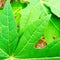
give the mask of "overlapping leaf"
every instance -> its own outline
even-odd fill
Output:
[[[60,0],[56,1],[58,0],[46,0],[48,1],[44,3],[51,9],[52,13],[53,13],[57,16],[60,17]]]

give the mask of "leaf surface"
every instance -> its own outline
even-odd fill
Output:
[[[17,44],[17,36],[19,35],[17,34],[17,30],[16,30],[16,23],[12,12],[12,8],[11,9],[10,0],[7,0],[6,4],[5,5],[4,9],[3,10],[2,14],[0,15],[0,49],[1,49],[0,52],[1,52],[1,50],[5,52],[4,55],[8,54],[8,55],[12,55],[16,47]],[[5,54],[5,53],[7,53]],[[0,54],[1,55],[1,54]],[[2,55],[3,55],[3,54]],[[1,56],[0,57],[1,57]]]
[[[40,39],[43,34],[44,36],[44,31],[48,22],[46,22],[46,20],[50,20],[51,23],[51,19],[52,20],[54,20],[50,18],[52,17],[49,18],[45,16],[49,15],[51,13],[52,14],[50,10],[49,11],[48,7],[45,6],[43,1],[39,0],[41,1],[37,0],[37,1],[33,0],[32,2],[32,0],[29,1],[29,0],[28,1],[30,2],[26,8],[20,11],[21,15],[20,26],[20,33],[21,37],[19,38],[21,38],[19,42],[18,46],[15,52],[16,57],[21,58],[33,58],[37,57],[35,58],[40,57],[46,57],[50,56],[51,58],[52,51],[51,51],[47,53],[47,51],[51,48],[48,47],[44,48],[45,49],[41,49],[39,50],[34,48],[34,44]],[[52,33],[50,37],[49,39],[49,37],[48,35],[49,40],[48,38],[47,42],[50,43],[49,47],[50,45],[51,45],[52,48],[52,45],[55,45],[53,44],[55,43],[52,44],[50,44],[53,42],[53,40],[50,40],[51,36],[52,36]],[[52,58],[54,56],[55,57],[54,53],[55,55],[55,53],[54,51]],[[54,33],[56,32],[54,31],[58,31],[54,29],[53,35]],[[35,5],[33,5],[33,2],[34,1],[35,1]],[[55,26],[55,24],[53,21],[52,24],[54,24]],[[27,14],[26,12],[27,10]],[[40,54],[42,55],[39,55]]]
[[[60,31],[60,19],[58,18],[59,16],[59,13],[56,11],[60,11],[58,10],[59,6],[57,5],[58,6],[57,9],[53,6],[53,4],[57,4],[56,0],[49,0],[51,1],[45,0],[46,1],[40,0],[27,0],[29,3],[26,8],[25,8],[21,10],[20,9],[20,14],[17,12],[16,16],[18,17],[15,19],[20,20],[19,19],[21,20],[19,21],[17,21],[18,25],[19,23],[20,22],[20,38],[17,33],[16,22],[15,20],[14,18],[10,4],[10,0],[7,0],[7,1],[3,10],[2,14],[0,16],[0,60],[19,60],[23,59],[24,60],[24,58],[33,58],[29,60],[53,60],[51,59],[55,60],[59,60],[60,58],[60,51],[57,50],[60,50],[60,33],[59,35]],[[40,39],[44,34],[45,39],[47,43],[47,45],[43,48],[37,49],[35,46],[35,45]],[[54,8],[56,10],[53,12]],[[54,13],[55,15],[51,14]],[[54,16],[57,15],[58,17]],[[48,8],[49,6],[50,8],[50,9]],[[17,11],[19,10],[18,8]],[[50,12],[52,11],[52,13]],[[20,15],[21,13],[21,17]],[[52,3],[53,2],[55,3]],[[59,2],[58,3],[59,5]],[[51,11],[50,10],[51,8]]]
[[[44,18],[43,17],[42,18],[36,21],[30,25],[29,27],[27,27],[27,29],[26,29],[25,33],[23,35],[21,38],[15,53],[15,55],[20,57],[29,57],[30,56],[30,57],[34,57],[35,56],[34,53],[35,53],[35,49],[34,46],[38,39],[39,40],[40,38],[44,34],[44,30],[45,29],[48,23],[51,16],[51,15],[45,16]],[[29,50],[29,49],[31,49]],[[36,54],[36,55],[38,55]],[[47,18],[47,19],[46,19]],[[38,52],[38,51],[37,52]],[[29,52],[30,52],[30,53]],[[24,55],[25,54],[25,55]],[[30,55],[31,55],[31,56]]]
[[[29,25],[40,18],[42,16],[48,15],[46,14],[48,13],[49,15],[49,10],[45,7],[41,1],[42,0],[27,0],[29,3],[26,8],[21,10],[20,12],[21,16],[20,23],[20,35],[22,35],[27,27]],[[47,11],[48,12],[45,11],[46,9]]]
[[[45,38],[47,43],[49,44],[51,42],[56,40],[60,38],[60,18],[57,18],[54,14],[53,16],[52,14],[51,19],[45,31]]]

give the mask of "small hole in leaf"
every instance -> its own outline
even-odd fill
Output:
[[[34,47],[38,49],[44,48],[47,44],[43,35],[40,40],[39,39],[37,43],[36,43]]]

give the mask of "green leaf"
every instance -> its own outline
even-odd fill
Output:
[[[35,54],[35,50],[34,46],[37,41],[37,39],[38,41],[43,34],[44,34],[44,30],[46,27],[48,23],[51,16],[52,15],[48,15],[43,18],[44,17],[42,17],[34,22],[29,26],[28,26],[23,35],[20,39],[20,41],[17,48],[15,52],[15,55],[18,57],[27,57],[25,58],[29,57],[33,57],[34,59],[35,55],[34,52]],[[39,54],[37,55],[36,53],[36,57],[40,55]],[[39,52],[37,51],[36,51],[37,53]],[[30,52],[30,53],[29,54],[29,52]]]
[[[53,15],[52,15],[49,23],[45,31],[45,37],[46,41],[48,44],[51,43],[51,42],[56,40],[60,38],[60,19]]]
[[[16,47],[17,43],[17,35],[18,37],[17,33],[16,24],[12,11],[12,9],[10,4],[10,0],[7,0],[7,1],[3,10],[2,14],[0,16],[0,50],[1,48],[0,53],[1,51],[1,50],[5,52],[6,54],[11,55],[12,55]],[[1,54],[0,56],[1,58]]]
[[[15,21],[15,17],[13,15],[12,9],[10,4],[10,0],[7,0],[6,4],[6,3],[4,8],[2,14],[0,15],[0,60],[20,60],[23,59],[24,60],[24,57],[26,60],[52,60],[53,59],[53,60],[60,60],[60,51],[57,51],[60,50],[60,34],[59,33],[60,33],[60,19],[58,18],[59,17],[59,14],[58,13],[56,13],[56,11],[59,11],[52,6],[53,8],[50,12],[50,9],[51,9],[51,5],[55,4],[56,3],[57,4],[56,0],[53,0],[54,3],[52,3],[52,0],[48,1],[47,0],[27,0],[29,3],[26,8],[24,8],[24,9],[20,10],[20,14],[18,12],[20,8],[20,4],[19,7],[16,7],[17,9],[16,11],[14,11],[16,17],[17,16],[16,20],[19,20],[17,22],[18,25],[20,21],[20,26],[19,29],[20,29],[20,32],[17,32],[20,33],[20,38],[17,33],[17,34],[16,21]],[[38,40],[39,41],[42,35],[43,36],[43,34],[47,43],[47,45],[44,48],[38,49],[35,46]],[[54,13],[55,15],[52,14],[51,11]],[[54,12],[52,10],[55,9],[55,11]],[[57,15],[58,17],[54,16]],[[50,7],[50,9],[48,7]],[[22,15],[20,16],[20,14]],[[54,37],[54,39],[52,37]],[[52,4],[50,5],[50,4]],[[20,18],[20,17],[22,17]],[[48,3],[49,3],[49,4]]]
[[[46,0],[48,1],[44,3],[51,9],[52,13],[53,13],[57,16],[60,17],[60,0],[56,1],[58,0]]]
[[[21,38],[19,42],[18,46],[15,52],[16,57],[21,58],[33,58],[42,57],[46,57],[50,56],[51,58],[51,54],[49,54],[53,52],[52,51],[47,53],[47,51],[51,48],[47,47],[43,49],[39,50],[38,50],[34,48],[34,44],[40,39],[43,34],[44,36],[44,30],[46,30],[42,27],[44,26],[46,28],[47,27],[42,24],[41,23],[45,21],[46,19],[49,20],[47,17],[45,19],[44,17],[49,14],[51,13],[49,9],[47,9],[49,8],[44,5],[44,1],[40,1],[42,0],[38,1],[38,0],[37,1],[33,0],[32,2],[32,0],[30,0],[30,3],[29,1],[30,5],[29,3],[28,6],[24,9],[20,11],[21,15],[20,26],[20,36],[21,34],[20,38]],[[52,44],[53,40],[49,40],[51,39],[47,40],[47,43],[50,43],[49,47],[51,45],[52,48],[51,42]],[[50,21],[52,24],[55,25],[55,24],[56,23],[51,21],[52,20],[56,18],[51,19],[50,17]],[[35,1],[35,5],[33,5],[33,2],[34,1]],[[54,51],[52,58],[54,56],[55,57],[54,53],[55,53]],[[55,28],[53,33],[54,35],[55,32]],[[41,28],[40,23],[42,26]],[[45,24],[48,22],[44,23]],[[49,38],[48,36],[47,38]],[[33,7],[30,7],[31,6]],[[52,37],[52,34],[51,35]],[[39,55],[40,54],[42,55]]]
[[[26,0],[29,2],[28,6],[24,9],[20,10],[21,17],[20,22],[20,35],[22,35],[27,27],[29,25],[40,18],[41,16],[45,16],[50,13],[50,9],[49,11],[44,5],[44,2],[43,4],[41,0]]]
[[[0,59],[3,59],[8,57],[9,55],[4,51],[0,48]]]
[[[33,0],[28,1],[30,2],[26,8],[20,11],[21,16],[20,23],[20,33],[21,35],[24,31],[28,22],[30,14],[32,14],[30,12],[31,10],[34,6],[38,0],[35,0],[35,2],[34,4],[34,0],[32,1]]]
[[[58,59],[59,60],[60,54],[60,52],[57,50],[60,50],[60,39],[59,39],[55,41],[46,46],[45,48],[41,49],[34,49],[32,46],[34,43],[27,44],[29,45],[25,48],[27,49],[23,49],[25,50],[18,56],[15,57],[19,58],[40,58],[41,60],[46,59],[47,60],[48,59],[49,60],[54,59],[54,60]],[[52,54],[52,52],[53,52],[53,53]]]

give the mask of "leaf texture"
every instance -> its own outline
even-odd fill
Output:
[[[34,51],[35,53],[34,49],[35,51],[34,44],[35,44],[37,40],[39,40],[42,35],[44,34],[44,30],[48,23],[51,16],[52,15],[47,15],[49,16],[45,16],[43,19],[42,17],[40,22],[40,19],[36,21],[27,28],[24,34],[21,38],[17,48],[16,50],[16,54],[17,56],[21,56],[22,53],[23,56],[21,57],[25,56],[24,57],[26,56],[24,54],[28,55],[26,57],[28,56],[29,57],[29,55],[31,55],[30,57],[34,57]],[[32,51],[31,51],[29,50],[30,48],[34,50]],[[32,53],[29,54],[29,51]],[[47,19],[46,20],[46,18],[47,18]],[[18,54],[17,55],[17,53],[18,53]]]
[[[7,0],[6,4],[5,4],[5,7],[4,6],[3,13],[0,15],[0,49],[2,49],[0,50],[1,51],[1,50],[4,51],[6,54],[8,54],[8,55],[12,55],[13,51],[15,50],[17,44],[17,36],[19,36],[17,35],[16,24],[13,14],[12,14],[12,9],[11,9],[10,0]],[[1,54],[0,54],[1,55]],[[1,56],[0,56],[1,57]]]
[[[58,18],[54,15],[52,15],[49,23],[45,31],[45,37],[46,41],[48,44],[51,43],[51,42],[56,40],[60,38],[60,18]]]

